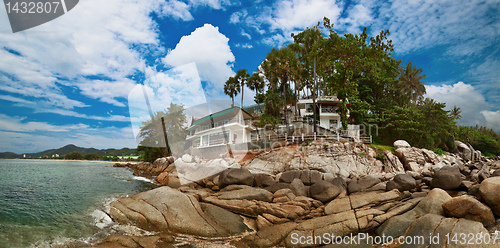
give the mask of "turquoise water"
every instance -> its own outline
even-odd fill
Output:
[[[23,247],[38,246],[63,238],[85,239],[90,237],[98,231],[93,222],[93,217],[89,214],[96,209],[103,209],[105,201],[119,195],[134,194],[151,188],[153,184],[140,180],[125,169],[113,167],[111,163],[102,163],[67,161],[19,160],[0,160],[0,247]]]

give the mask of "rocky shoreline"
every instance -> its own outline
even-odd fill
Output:
[[[376,237],[390,237],[395,240],[384,240],[385,244],[395,247],[401,244],[399,237],[408,238],[425,237],[417,247],[428,247],[433,245],[439,247],[471,247],[471,243],[466,244],[454,243],[453,237],[464,233],[479,237],[472,244],[478,247],[499,247],[500,235],[494,244],[492,238],[500,232],[500,224],[494,219],[500,217],[500,161],[496,158],[486,158],[466,144],[457,141],[458,153],[439,156],[429,150],[412,147],[405,141],[396,141],[394,154],[390,151],[383,151],[358,143],[334,143],[318,139],[307,146],[287,146],[261,153],[251,160],[239,163],[234,159],[218,159],[205,161],[186,155],[176,160],[172,157],[158,159],[154,163],[118,164],[114,166],[128,166],[136,175],[154,178],[160,187],[133,196],[120,198],[110,204],[108,213],[112,220],[123,225],[129,225],[148,231],[148,235],[136,236],[123,232],[109,236],[93,247],[177,247],[185,243],[189,247],[342,247],[334,238],[343,237],[342,244],[363,240],[357,247],[381,246]],[[228,169],[204,179],[182,184],[187,171],[194,171],[198,168],[215,168],[221,166]],[[487,244],[485,236],[490,238]]]

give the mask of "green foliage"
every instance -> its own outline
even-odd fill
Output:
[[[323,147],[324,150],[326,151],[328,149],[329,145],[328,144],[324,144]]]
[[[82,157],[86,160],[100,160],[101,158],[101,156],[95,153],[89,153],[91,154],[86,154]]]
[[[461,141],[472,145],[474,149],[480,150],[483,154],[487,154],[491,155],[500,156],[500,135],[496,133],[491,129],[481,126],[469,127],[461,126],[456,129],[456,139]]]
[[[439,148],[432,148],[431,150],[438,155],[442,155],[446,154],[446,152]]]
[[[150,147],[138,146],[138,151],[141,152],[141,156],[140,157],[144,162],[148,162],[152,163],[158,158],[164,157],[165,149],[165,147]]]
[[[383,162],[386,160],[386,156],[383,154],[376,154],[378,155],[374,156],[374,158]]]
[[[78,151],[74,151],[72,152],[71,152],[65,155],[65,159],[72,160],[79,160],[83,158],[82,154],[80,154],[82,153]]]
[[[149,120],[144,122],[140,132],[141,142],[139,143],[139,147],[143,147],[158,148],[156,149],[142,149],[147,162],[153,157],[158,156],[162,157],[165,156],[171,156],[173,153],[178,154],[183,152],[184,148],[184,143],[186,135],[186,131],[183,124],[186,122],[186,117],[184,114],[184,106],[171,103],[169,107],[163,112],[158,112]],[[161,156],[158,154],[161,149],[163,152]],[[165,131],[167,135],[165,136]]]

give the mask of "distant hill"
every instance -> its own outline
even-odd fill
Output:
[[[116,149],[100,149],[79,147],[72,144],[70,144],[63,147],[56,149],[51,149],[44,151],[36,153],[26,153],[27,158],[51,157],[56,154],[57,154],[61,157],[69,153],[76,151],[82,153],[82,155],[88,154],[95,153],[101,156],[126,156],[137,155],[137,150],[128,148]],[[10,152],[4,152],[0,154],[0,158],[22,158],[24,154],[18,154]]]

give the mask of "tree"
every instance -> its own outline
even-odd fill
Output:
[[[224,94],[225,94],[231,97],[232,101],[232,107],[234,107],[234,98],[239,92],[238,81],[236,77],[231,77],[225,82],[224,89]]]
[[[314,132],[317,132],[316,121],[317,117],[316,102],[317,93],[316,80],[316,76],[314,73],[314,67],[316,59],[316,53],[312,55],[312,53],[318,49],[317,45],[320,41],[324,39],[323,35],[319,29],[319,24],[311,28],[307,28],[301,32],[296,35],[292,33],[292,36],[295,42],[291,45],[291,49],[295,51],[298,55],[300,66],[297,72],[302,76],[300,82],[302,82],[304,87],[306,87],[310,90],[313,102],[313,126]]]
[[[284,99],[283,104],[283,110],[285,122],[287,129],[287,134],[289,134],[289,128],[287,116],[287,100],[286,96],[288,91],[287,86],[290,80],[293,79],[293,72],[297,67],[297,58],[295,54],[290,47],[284,47],[278,50],[274,48],[267,54],[266,59],[261,65],[265,76],[269,82],[268,89],[272,91],[275,91],[279,89],[282,93],[281,95]]]
[[[184,145],[180,143],[185,140],[186,135],[184,125],[186,121],[186,117],[184,114],[184,106],[171,103],[169,107],[164,112],[160,111],[154,114],[149,121],[144,122],[139,135],[142,139],[138,149],[146,152],[147,153],[153,152],[154,149],[144,149],[140,147],[163,148],[163,156],[171,156],[172,152],[177,153],[182,152]],[[147,154],[148,157],[151,154]]]
[[[425,79],[426,75],[419,75],[423,72],[421,68],[417,69],[410,61],[406,67],[400,67],[399,81],[401,89],[401,93],[402,93],[408,96],[410,101],[414,103],[426,93],[424,82],[421,82],[421,80]]]
[[[240,105],[243,109],[243,105],[244,89],[245,85],[247,85],[248,78],[251,76],[248,74],[246,69],[240,69],[235,76],[238,82],[239,92],[241,92],[241,105]]]
[[[254,90],[256,95],[255,97],[255,101],[259,106],[260,109],[260,103],[262,103],[262,99],[259,97],[259,93],[260,95],[264,89],[265,85],[264,79],[260,76],[258,72],[254,72],[248,79],[247,86],[248,84],[249,89]]]
[[[82,157],[86,160],[100,160],[101,157],[99,157],[101,156],[95,153],[89,153],[91,154],[86,154]]]
[[[449,113],[451,117],[455,120],[457,120],[461,118],[462,118],[461,113],[461,109],[459,107],[455,106],[454,107]]]
[[[72,160],[79,160],[83,158],[82,154],[80,154],[82,153],[78,151],[74,151],[72,152],[71,152],[65,155],[65,159]]]

